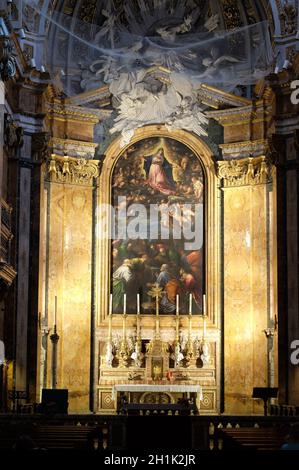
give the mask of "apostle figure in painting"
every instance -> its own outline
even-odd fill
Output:
[[[168,266],[167,264],[163,264],[161,267],[159,276],[158,277],[156,282],[159,286],[160,287],[164,288],[171,278],[171,276],[168,271]]]
[[[167,251],[164,245],[160,245],[160,244],[156,247],[158,248],[158,252],[156,256],[154,257],[153,261],[156,266],[159,266],[167,264],[169,260],[167,253]]]
[[[192,273],[188,273],[183,270],[181,270],[181,278],[183,285],[184,289],[187,293],[191,293],[194,300],[199,306],[200,304],[201,298],[199,285]]]
[[[131,285],[132,293],[136,300],[136,294],[139,293],[142,297],[143,290],[145,286],[153,282],[153,276],[151,268],[149,264],[150,261],[147,253],[139,253],[139,257],[130,259],[131,265],[134,275],[134,285]]]
[[[166,283],[164,290],[164,294],[161,300],[160,306],[161,310],[162,313],[167,314],[171,314],[175,312],[176,306],[176,297],[177,295],[181,295],[182,291],[181,286],[181,282],[174,277],[170,277],[172,278]]]
[[[113,274],[113,311],[117,311],[123,302],[123,296],[127,289],[127,285],[132,279],[133,275],[131,265],[131,259],[125,259],[122,264]]]
[[[168,161],[164,158],[164,152],[163,148],[159,148],[156,154],[145,159],[144,169],[145,169],[148,178],[148,182],[149,186],[163,194],[168,195],[175,195],[174,182],[172,176],[172,168]]]
[[[188,254],[182,256],[181,263],[183,267],[187,272],[191,272],[197,281],[200,281],[201,279],[202,268],[203,262],[202,250],[198,250],[196,251],[192,251]]]

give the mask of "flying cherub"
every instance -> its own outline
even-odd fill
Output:
[[[204,72],[193,77],[199,79],[203,81],[206,79],[215,79],[216,74],[220,74],[220,78],[223,74],[223,69],[233,65],[242,62],[237,58],[232,56],[226,55],[219,56],[217,48],[213,47],[210,52],[210,56],[206,57],[202,60],[202,64],[205,68]]]
[[[174,42],[176,38],[176,35],[180,33],[185,33],[190,31],[192,26],[193,19],[192,15],[189,15],[184,18],[184,22],[179,25],[172,27],[161,27],[156,29],[157,35],[158,33],[161,37],[161,38],[167,41]]]
[[[205,29],[206,29],[210,32],[211,32],[217,28],[219,23],[219,17],[218,13],[207,18],[204,25]]]

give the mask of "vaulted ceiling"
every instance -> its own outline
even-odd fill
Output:
[[[217,27],[219,31],[230,31],[264,21],[268,21],[273,46],[277,49],[275,54],[280,60],[280,69],[292,53],[296,39],[298,9],[294,6],[299,0],[291,0],[287,3],[283,0],[126,0],[23,0],[22,16],[15,10],[15,16],[19,18],[19,27],[23,27],[26,32],[26,37],[23,41],[23,48],[29,59],[34,57],[38,70],[44,64],[49,71],[66,69],[69,73],[74,62],[74,56],[78,67],[84,69],[85,65],[81,66],[86,56],[90,41],[101,28],[105,28],[107,24],[113,27],[113,16],[117,17],[117,21],[123,32],[140,37],[156,35],[158,27],[178,25],[191,13],[196,9],[199,13],[192,25],[191,33],[201,32],[207,19],[217,15],[218,21]],[[86,38],[85,42],[75,39],[79,37]],[[113,15],[108,14],[113,11]],[[250,50],[250,40],[248,46]]]
[[[230,29],[244,25],[251,24],[267,19],[268,20],[272,30],[279,34],[282,30],[280,19],[283,1],[279,0],[172,0],[134,0],[128,1],[114,0],[114,4],[118,11],[123,10],[122,14],[124,23],[130,23],[130,17],[139,18],[144,4],[150,11],[159,10],[164,18],[160,16],[161,21],[162,20],[170,17],[168,12],[170,5],[174,5],[176,14],[182,16],[195,7],[198,6],[202,13],[199,23],[205,15],[219,13],[222,29]],[[77,20],[93,24],[101,25],[106,20],[101,11],[107,7],[107,1],[103,0],[39,0],[38,7],[45,16],[40,17],[30,4],[31,2],[27,0],[23,9],[23,20],[28,30],[38,33],[43,33],[49,28],[50,22],[46,19],[52,17],[54,13],[58,12],[69,17],[69,21],[68,26],[75,24]],[[154,25],[146,24],[148,30],[144,32],[149,34]]]

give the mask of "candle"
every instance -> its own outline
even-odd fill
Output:
[[[140,295],[138,292],[137,297],[137,315],[141,314],[140,313]]]
[[[206,296],[204,293],[203,298],[203,315],[206,315]]]
[[[110,297],[109,310],[109,315],[112,315],[113,301],[113,295],[114,294],[110,293]]]
[[[54,317],[54,326],[58,325],[57,324],[57,296],[55,296],[55,302]]]
[[[176,314],[178,317],[179,313],[179,296],[177,293],[176,298]]]
[[[190,292],[189,297],[189,315],[192,315],[192,295]]]
[[[123,301],[123,313],[125,316],[126,312],[126,294],[124,294]]]

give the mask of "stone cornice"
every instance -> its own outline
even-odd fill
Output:
[[[235,108],[206,112],[207,117],[214,119],[221,124],[224,128],[228,128],[247,125],[247,134],[252,124],[257,124],[264,123],[268,129],[273,119],[274,109],[274,102],[268,96],[266,98],[253,103],[251,105]],[[253,135],[254,139],[260,138],[256,135]],[[243,134],[245,128],[243,126]]]
[[[246,98],[237,96],[233,94],[226,92],[206,84],[202,84],[198,90],[198,96],[201,102],[213,108],[218,109],[225,106],[231,106],[235,108],[238,107],[244,107],[252,105],[252,100]]]
[[[109,88],[106,84],[105,86],[73,96],[65,99],[65,103],[67,104],[78,105],[82,105],[96,102],[102,105],[107,104],[105,105],[110,104],[110,95]]]
[[[235,143],[220,144],[219,146],[222,150],[223,158],[228,160],[229,159],[234,159],[248,157],[249,154],[252,157],[256,157],[264,155],[268,153],[269,149],[269,144],[267,140],[261,139],[259,140],[251,141],[233,142]]]
[[[81,140],[68,139],[64,139],[56,137],[52,137],[49,142],[49,146],[52,150],[52,153],[62,156],[66,155],[76,158],[94,159],[95,150],[98,145],[97,143],[80,141]]]
[[[207,116],[216,120],[223,125],[233,125],[237,122],[242,121],[248,121],[253,118],[257,118],[257,114],[252,104],[237,108],[228,109],[213,111],[206,112]]]
[[[47,114],[59,119],[60,118],[64,120],[69,119],[81,121],[87,121],[95,124],[109,116],[112,111],[106,110],[89,108],[80,106],[72,105],[65,103],[61,102],[61,100],[55,99],[52,103],[46,103]]]

